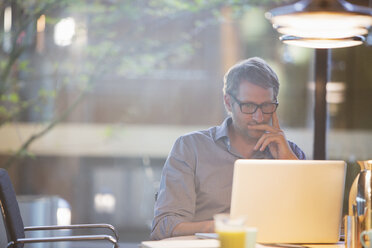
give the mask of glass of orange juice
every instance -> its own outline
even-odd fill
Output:
[[[229,214],[217,214],[214,216],[215,226],[215,230],[219,237],[220,244],[220,248],[255,248],[256,239],[256,235],[257,229],[255,228],[245,228],[245,217],[231,218]]]

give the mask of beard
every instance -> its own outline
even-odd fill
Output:
[[[250,138],[251,139],[258,140],[265,132],[266,131],[256,130],[246,130],[246,137]]]
[[[258,130],[252,130],[247,128],[247,126],[253,126],[263,124],[268,124],[267,122],[263,122],[259,123],[255,121],[250,121],[247,125],[242,128],[241,132],[243,135],[244,136],[249,139],[256,140],[260,139],[261,137],[265,132],[266,131]]]
[[[260,122],[258,122],[252,119],[246,120],[242,118],[238,118],[238,116],[236,116],[232,115],[233,122],[233,126],[234,128],[240,136],[244,137],[244,139],[249,140],[252,142],[257,142],[265,132],[266,131],[257,130],[253,130],[247,127],[252,126],[264,124],[271,125],[271,119],[272,118],[263,120]]]

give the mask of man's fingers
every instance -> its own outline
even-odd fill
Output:
[[[276,138],[274,137],[278,136],[278,134],[266,133],[267,134],[263,134],[257,142],[254,148],[254,150],[258,150],[263,151],[269,143],[273,142]]]
[[[267,137],[264,141],[261,146],[260,151],[264,151],[268,145],[272,143],[272,142],[276,140],[276,138],[274,137]]]
[[[253,148],[255,151],[259,149],[264,141],[266,137],[266,134],[263,134],[259,139],[256,144],[254,148]]]
[[[274,128],[279,129],[280,129],[280,127],[278,117],[276,112],[274,112],[272,116],[272,123]]]
[[[279,131],[280,130],[278,130],[272,126],[271,126],[267,124],[258,124],[256,125],[248,125],[248,128],[254,130],[266,131],[268,132],[275,133]]]
[[[267,134],[263,134],[257,142],[254,148],[254,150],[258,150],[263,151],[268,145],[272,143],[276,143],[279,147],[280,146],[284,144],[283,141],[285,141],[285,138],[279,133],[265,133]]]

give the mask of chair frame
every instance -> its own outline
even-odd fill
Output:
[[[114,248],[118,247],[117,241],[118,243],[118,235],[115,229],[112,225],[108,224],[79,224],[81,225],[76,225],[54,226],[37,226],[25,227],[23,231],[32,231],[55,230],[61,230],[66,229],[64,230],[78,229],[101,228],[105,228],[111,230],[115,237],[115,239],[109,235],[91,235],[69,236],[52,237],[38,238],[27,238],[19,239],[15,242],[12,241],[8,243],[7,248],[11,247],[15,244],[20,243],[31,243],[52,242],[75,241],[89,241],[106,240],[112,243]]]
[[[36,243],[55,242],[78,241],[96,241],[105,240],[113,244],[113,248],[117,248],[119,247],[118,243],[119,237],[115,229],[112,225],[108,224],[79,224],[77,225],[64,225],[59,226],[55,225],[51,226],[34,226],[24,227],[24,232],[31,231],[59,230],[85,229],[92,229],[103,228],[108,229],[114,234],[115,238],[109,235],[87,235],[65,236],[52,237],[34,238],[21,238],[14,241],[9,242],[6,247],[8,248],[12,247],[17,244],[24,243],[22,244],[29,243]],[[4,211],[2,211],[2,216],[5,221],[5,216]],[[3,207],[0,199],[0,204],[1,210]]]
[[[110,235],[85,235],[63,236],[50,237],[34,238],[19,238],[15,240],[11,240],[10,234],[8,236],[9,221],[4,208],[3,202],[5,199],[0,198],[0,203],[1,217],[3,218],[4,224],[6,228],[8,240],[7,248],[14,247],[18,244],[33,243],[58,242],[73,241],[97,241],[102,240],[107,241],[113,244],[113,248],[118,248],[119,237],[115,229],[112,225],[108,224],[87,224],[67,225],[63,225],[59,226],[55,225],[51,226],[34,226],[24,227],[24,232],[40,231],[47,230],[58,230],[87,229],[93,229],[104,228],[109,230],[113,233],[114,237]]]

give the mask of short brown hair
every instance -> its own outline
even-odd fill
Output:
[[[239,86],[242,81],[247,81],[254,84],[262,87],[266,89],[269,88],[273,88],[274,96],[274,100],[276,100],[279,92],[279,81],[277,76],[273,69],[262,59],[257,57],[252,57],[236,64],[230,68],[224,77],[224,84],[223,91],[224,95],[229,94],[236,96],[238,92]]]

